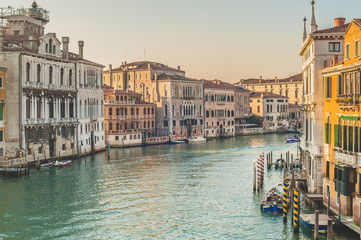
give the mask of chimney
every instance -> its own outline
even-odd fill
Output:
[[[259,82],[260,84],[262,80],[262,76],[259,76]]]
[[[336,27],[341,26],[345,24],[346,18],[334,18],[335,25]]]
[[[148,69],[151,69],[151,65],[148,61],[147,67],[148,65]]]
[[[83,59],[83,53],[84,45],[84,41],[78,41],[79,51],[79,58],[82,59]]]
[[[181,67],[179,66],[176,68],[179,70],[181,70]]]
[[[274,78],[275,78],[275,82],[278,83],[278,79],[276,75]]]
[[[112,68],[112,64],[109,64],[109,80],[110,78],[109,83],[112,88],[113,87],[113,83]]]
[[[63,58],[67,60],[68,60],[69,54],[69,37],[62,37],[63,49]]]
[[[0,51],[1,53],[4,49],[4,33],[2,29],[0,29]]]
[[[335,55],[333,57],[333,66],[335,66],[338,62],[338,57],[339,56]]]

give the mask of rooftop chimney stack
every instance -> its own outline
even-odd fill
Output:
[[[334,18],[335,26],[336,27],[341,26],[345,24],[346,18]]]
[[[62,37],[63,49],[63,58],[67,60],[68,60],[69,56],[69,37]]]
[[[181,67],[179,66],[176,68],[179,70],[181,70]]]
[[[109,82],[111,87],[113,87],[113,83],[112,68],[112,64],[109,64],[109,74],[110,78]]]
[[[260,84],[262,80],[262,76],[259,76],[259,82]]]
[[[83,59],[83,53],[84,45],[84,41],[78,41],[79,51],[79,58],[82,59]]]
[[[3,52],[4,48],[4,33],[2,29],[0,29],[0,52]]]
[[[338,55],[334,55],[333,58],[333,66],[335,66],[338,62]]]

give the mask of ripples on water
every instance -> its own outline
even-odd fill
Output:
[[[259,208],[264,192],[254,194],[252,190],[252,162],[263,152],[274,151],[275,156],[288,151],[295,153],[296,145],[284,145],[284,135],[268,135],[266,136],[253,136],[211,141],[206,143],[174,145],[164,145],[111,150],[111,160],[107,161],[105,152],[73,163],[70,167],[38,171],[33,170],[29,176],[4,180],[0,181],[0,238],[27,239],[305,239],[313,235],[302,229],[299,237],[293,237],[290,223],[283,225],[282,216],[261,213]],[[271,171],[266,175],[265,190],[280,182],[281,172]]]

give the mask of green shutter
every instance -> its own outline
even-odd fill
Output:
[[[358,121],[359,119],[359,117],[355,116],[346,116],[344,115],[339,118],[342,120],[347,120]]]
[[[338,175],[337,172],[338,174],[338,170],[335,166],[334,171],[334,180],[338,180]]]
[[[2,103],[0,103],[0,119],[1,121],[4,120],[3,115],[4,114],[3,111],[4,109],[3,108],[4,104]]]
[[[338,144],[339,139],[337,138],[339,138],[338,134],[338,130],[339,126],[338,125],[334,125],[334,145],[335,147],[339,147]]]
[[[325,123],[324,126],[324,142],[327,143],[327,123]]]

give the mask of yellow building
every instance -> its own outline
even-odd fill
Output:
[[[6,149],[5,146],[5,78],[6,68],[4,68],[0,67],[0,159],[4,157]]]
[[[350,24],[347,29],[344,36],[344,61],[339,63],[336,55],[331,66],[326,68],[322,71],[324,81],[324,162],[323,166],[324,184],[323,194],[325,204],[328,200],[327,197],[330,193],[330,201],[332,209],[337,212],[340,202],[342,215],[351,216],[355,222],[360,223],[361,191],[361,121],[360,96],[361,90],[360,77],[361,61],[360,52],[361,26],[361,19],[354,19]]]
[[[302,103],[302,98],[303,94],[302,91],[303,87],[302,74],[296,74],[298,75],[289,76],[288,78],[280,79],[276,77],[273,79],[263,79],[261,75],[258,79],[243,79],[233,85],[241,85],[247,89],[254,92],[268,92],[281,95],[289,98],[289,103],[298,105]]]

